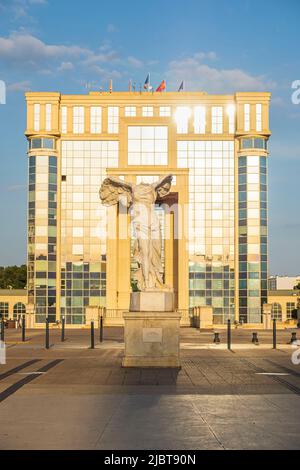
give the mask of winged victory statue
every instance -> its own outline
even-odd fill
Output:
[[[151,184],[145,183],[133,184],[114,177],[107,177],[103,182],[100,189],[100,199],[105,206],[112,206],[120,203],[131,210],[131,220],[136,238],[133,251],[134,258],[138,265],[138,269],[135,273],[135,280],[140,291],[149,291],[162,290],[166,287],[163,283],[163,271],[161,259],[161,254],[162,246],[160,224],[158,217],[155,211],[155,203],[158,198],[163,198],[169,194],[172,182],[172,175],[163,176],[159,181]]]

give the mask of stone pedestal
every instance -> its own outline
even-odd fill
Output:
[[[124,313],[125,329],[125,356],[123,360],[123,367],[169,367],[180,368],[179,351],[180,314],[176,312],[140,312],[130,312]]]
[[[132,292],[130,296],[130,312],[174,312],[174,293],[171,291],[153,291],[151,292]]]

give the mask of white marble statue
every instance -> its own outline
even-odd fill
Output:
[[[162,277],[163,272],[161,260],[161,236],[159,220],[155,211],[155,203],[156,199],[165,197],[170,191],[172,180],[172,175],[168,175],[160,179],[159,181],[152,184],[141,183],[137,185],[129,183],[113,177],[106,178],[102,184],[100,190],[100,199],[104,205],[109,206],[120,203],[127,207],[131,207],[131,218],[136,239],[134,249],[134,257],[138,264],[139,268],[135,273],[135,277],[139,290],[144,291],[150,291],[161,290],[165,288]]]

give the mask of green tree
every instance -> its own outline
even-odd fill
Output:
[[[27,265],[22,265],[20,266],[14,266],[0,267],[0,288],[5,289],[11,288],[16,289],[22,289],[26,287],[27,283]]]

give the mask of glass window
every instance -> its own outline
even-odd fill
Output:
[[[73,247],[72,251],[73,255],[83,255],[83,245],[81,244],[74,244]]]
[[[32,138],[30,141],[30,149],[42,149],[40,148],[54,149],[55,145],[55,141],[54,139],[40,138]]]
[[[212,133],[215,134],[222,134],[223,132],[223,108],[219,106],[215,107],[212,107]]]
[[[142,116],[147,117],[153,117],[153,107],[151,106],[143,106],[142,109]]]
[[[266,140],[261,138],[255,138],[254,141],[254,148],[262,149],[266,149]]]
[[[177,125],[177,133],[180,134],[187,134],[188,132],[188,125],[191,112],[190,108],[186,106],[178,106],[175,113],[175,118]]]
[[[197,134],[205,134],[206,130],[206,110],[205,106],[196,106],[194,110],[194,132]]]
[[[167,117],[171,116],[171,107],[169,106],[161,106],[159,109],[160,116],[163,117]]]
[[[256,104],[256,130],[257,132],[261,132],[262,130],[262,105],[260,104]]]
[[[108,109],[108,133],[115,134],[117,134],[119,131],[119,108],[115,106],[109,106]]]
[[[101,131],[102,123],[102,108],[99,106],[91,106],[90,111],[90,132],[96,134],[94,133],[98,133],[100,134],[102,130]]]
[[[80,134],[84,133],[84,107],[80,106],[74,106],[73,109],[73,133],[76,134]]]
[[[136,115],[136,107],[134,106],[125,106],[125,117],[135,117]]]
[[[287,319],[292,319],[292,315],[294,309],[295,311],[296,306],[294,302],[288,302],[287,301],[286,306]]]
[[[66,106],[62,106],[61,111],[61,132],[64,134],[68,133],[67,132],[67,108]]]
[[[4,318],[2,317],[8,318],[9,310],[9,304],[6,302],[0,302],[0,318]]]
[[[33,138],[32,140],[31,138],[30,144],[30,148],[33,149],[38,149],[42,148],[42,139]]]
[[[26,312],[26,308],[24,304],[20,302],[17,302],[13,307],[13,316],[15,319],[19,317],[20,315],[24,315]]]
[[[46,126],[45,127],[46,131],[51,131],[52,127],[52,105],[50,104],[46,104],[45,109]]]
[[[40,130],[40,104],[36,103],[35,105],[34,103],[34,131],[36,131],[36,132]]]
[[[167,165],[168,157],[168,128],[165,126],[128,126],[128,165]]]
[[[250,104],[244,104],[244,130],[245,132],[249,132],[250,130]]]
[[[42,141],[43,148],[52,149],[54,149],[54,143],[55,143],[54,139],[49,139],[46,138],[42,139],[43,143]]]
[[[228,124],[228,131],[230,134],[234,134],[235,132],[235,108],[234,104],[232,104],[227,106]]]

